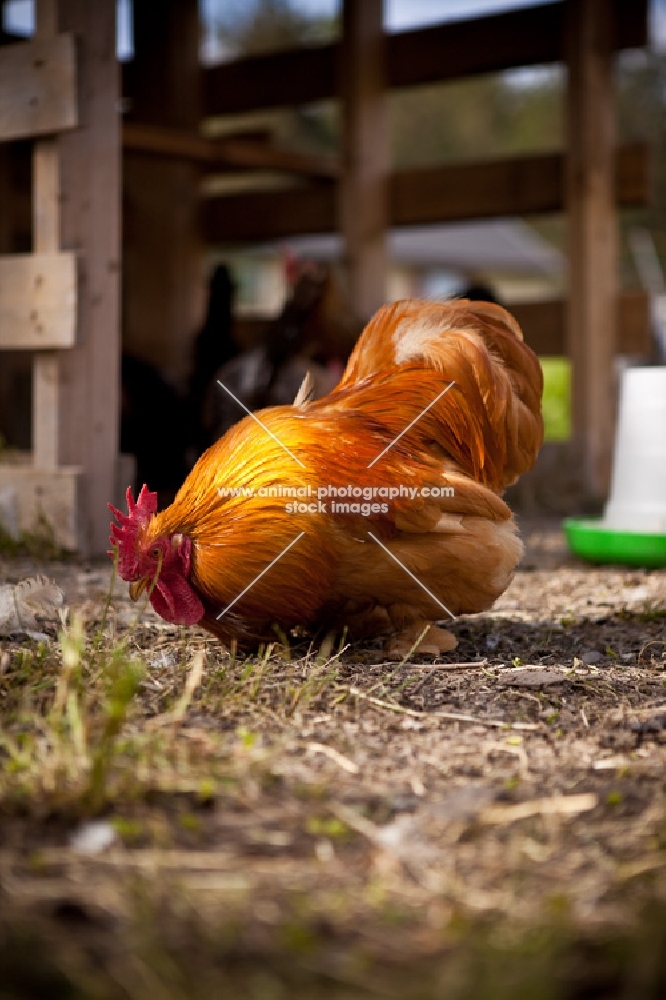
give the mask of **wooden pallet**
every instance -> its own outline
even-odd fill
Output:
[[[118,115],[118,69],[115,58],[115,0],[96,2],[94,12],[73,0],[37,0],[36,33],[31,41],[0,47],[0,142],[33,139],[33,253],[0,257],[0,350],[29,350],[33,352],[32,453],[0,459],[0,490],[6,502],[14,505],[20,530],[32,531],[47,522],[58,545],[90,555],[105,549],[108,521],[105,500],[116,498],[116,461],[118,438],[120,147]]]

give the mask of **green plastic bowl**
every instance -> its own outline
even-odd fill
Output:
[[[576,555],[586,560],[599,563],[611,563],[650,568],[666,566],[666,534],[643,533],[614,530],[605,526],[602,521],[574,519],[570,518],[564,521],[563,526],[570,550]]]

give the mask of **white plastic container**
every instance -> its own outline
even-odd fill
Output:
[[[625,531],[666,534],[666,366],[628,368],[622,374],[610,496],[605,509],[604,527]]]

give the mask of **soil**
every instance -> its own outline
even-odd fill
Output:
[[[446,656],[386,664],[377,645],[359,644],[322,663],[306,648],[278,652],[262,666],[236,664],[215,640],[194,628],[184,637],[147,610],[136,624],[133,641],[148,663],[130,728],[140,734],[173,709],[184,686],[183,660],[202,650],[206,674],[192,685],[160,783],[156,761],[138,793],[121,787],[94,818],[112,826],[111,843],[102,850],[76,849],[76,833],[91,822],[71,796],[55,806],[47,789],[42,803],[2,796],[4,760],[0,743],[0,911],[1,996],[248,996],[646,997],[666,995],[663,941],[666,924],[666,838],[664,784],[666,753],[666,571],[587,566],[568,555],[558,523],[534,520],[521,525],[528,551],[513,583],[490,613],[459,618],[451,627],[460,645]],[[0,581],[16,581],[41,571],[61,584],[70,607],[97,621],[110,576],[106,564],[54,563],[0,559]],[[0,639],[0,712],[15,720],[19,696],[7,680],[22,640]],[[121,635],[135,609],[123,592],[112,601],[113,625]],[[215,685],[224,672],[225,699]],[[32,961],[36,941],[44,962]]]

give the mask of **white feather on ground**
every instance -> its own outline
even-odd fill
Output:
[[[23,580],[16,584],[8,584],[0,585],[0,635],[8,635],[18,633],[24,633],[35,639],[48,638],[39,628],[40,621],[53,619],[57,614],[57,609],[62,606],[64,598],[63,592],[56,583],[43,576],[39,576]]]

